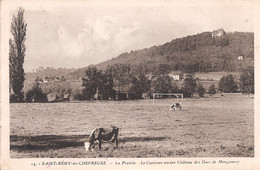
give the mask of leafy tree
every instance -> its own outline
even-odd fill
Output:
[[[212,95],[216,94],[216,89],[214,84],[213,83],[210,87],[208,92],[210,92],[208,93]]]
[[[66,81],[66,78],[62,75],[61,79],[59,80],[63,81]]]
[[[16,15],[13,15],[11,25],[11,33],[13,37],[9,39],[9,83],[10,88],[9,89],[11,95],[11,90],[13,90],[13,93],[17,96],[17,100],[18,102],[22,102],[24,97],[23,89],[24,85],[25,75],[23,67],[24,60],[26,48],[25,44],[26,36],[26,29],[27,25],[24,20],[24,9],[20,8],[19,9]]]
[[[254,93],[254,68],[252,67],[248,69],[246,69],[244,70],[240,77],[240,87],[241,91],[243,94],[247,94]]]
[[[76,100],[81,100],[79,101],[84,100],[83,94],[82,93],[80,89],[75,89],[72,93],[72,95],[75,101]]]
[[[219,91],[227,93],[231,93],[236,92],[238,87],[236,82],[235,82],[234,78],[232,74],[228,74],[227,76],[223,76],[220,80],[218,88],[219,88]]]
[[[104,73],[96,68],[97,67],[90,67],[85,71],[86,75],[86,78],[82,78],[82,80],[83,84],[81,85],[85,88],[82,91],[82,98],[88,100],[93,98],[97,91],[103,98],[104,99],[113,98],[115,94],[115,92],[113,89],[113,78],[111,73],[109,72]]]
[[[170,76],[166,75],[161,75],[155,80],[154,80],[152,84],[153,84],[154,91],[156,92],[165,93],[169,93],[173,87],[172,84],[173,79]]]
[[[113,78],[112,74],[110,72],[106,72],[101,76],[103,77],[102,80],[102,85],[99,87],[100,91],[101,95],[102,93],[102,98],[105,99],[114,99],[115,97],[116,91],[112,88],[114,87]]]
[[[170,92],[174,93],[178,93],[180,90],[176,82],[174,81],[172,88],[170,91]]]
[[[193,96],[193,94],[196,90],[197,86],[195,78],[195,75],[192,73],[190,73],[186,75],[184,80],[183,87],[183,91],[184,91],[191,95],[192,98]]]
[[[222,46],[223,47],[229,45],[229,39],[225,36],[223,37],[214,38],[215,42],[215,45],[218,46]]]
[[[37,76],[35,80],[35,83],[38,83],[43,81],[43,79],[38,76]]]
[[[102,71],[96,69],[98,68],[95,67],[88,67],[85,72],[86,76],[86,78],[82,78],[82,86],[85,88],[82,91],[82,95],[85,97],[83,98],[89,100],[93,98],[99,88],[102,84]]]
[[[159,64],[158,67],[156,67],[151,71],[156,75],[169,74],[171,70],[171,69],[170,65],[166,64]]]
[[[114,85],[116,90],[119,91],[124,91],[122,90],[125,89],[125,86],[127,91],[128,91],[130,86],[131,76],[130,71],[131,73],[131,68],[129,64],[115,64],[113,65],[108,67],[106,71],[112,74]]]
[[[150,91],[151,86],[151,82],[145,75],[145,73],[143,69],[141,68],[140,67],[139,72],[137,76],[132,78],[132,84],[133,84],[130,90],[139,96],[139,98],[141,97],[142,93],[145,93]]]
[[[197,89],[197,93],[198,93],[200,97],[204,97],[206,91],[204,87],[203,88],[202,84],[199,83]]]

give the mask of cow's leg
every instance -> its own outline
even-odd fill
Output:
[[[101,149],[101,140],[98,140],[99,148],[100,151]]]
[[[114,147],[114,143],[116,143],[116,148],[118,148],[118,143],[117,134],[114,134],[111,141],[112,143],[113,148]]]
[[[116,148],[118,148],[118,139],[116,138],[115,140],[116,144]]]

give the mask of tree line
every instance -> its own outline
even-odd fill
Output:
[[[149,78],[149,75],[145,74],[146,70],[144,66],[140,65],[139,64],[138,73],[133,75],[129,65],[120,64],[116,64],[111,66],[105,71],[99,70],[95,67],[90,67],[86,69],[86,77],[82,79],[82,84],[83,88],[82,93],[78,94],[79,95],[78,99],[81,100],[101,99],[105,100],[112,99],[116,99],[117,93],[123,93],[127,95],[126,99],[139,99],[144,98],[142,94],[147,94],[148,96],[154,93],[183,93],[185,97],[193,97],[194,92],[199,94],[200,98],[204,96],[206,92],[212,95],[216,94],[218,92],[230,93],[241,92],[247,94],[254,93],[254,72],[253,68],[248,69],[244,70],[240,77],[239,81],[235,80],[232,74],[228,74],[227,76],[223,76],[220,80],[217,89],[213,83],[207,91],[196,77],[195,79],[195,73],[187,73],[182,83],[181,87],[178,86],[177,81],[174,81],[172,77],[167,74],[162,74],[158,75],[153,78]]]
[[[138,74],[132,74],[130,65],[118,64],[109,67],[106,71],[99,70],[95,67],[88,67],[85,72],[85,76],[82,80],[82,90],[78,89],[71,89],[71,85],[67,82],[63,82],[63,85],[55,84],[40,86],[37,80],[34,86],[26,94],[25,100],[28,102],[47,102],[47,93],[53,93],[56,95],[57,101],[64,101],[58,96],[64,96],[64,94],[72,95],[74,100],[113,100],[136,99],[141,99],[147,97],[151,97],[153,93],[183,93],[185,97],[193,97],[194,93],[198,93],[199,97],[203,97],[207,93],[212,96],[218,92],[231,93],[241,92],[244,94],[254,93],[254,68],[245,69],[237,82],[232,74],[229,74],[221,78],[217,86],[213,83],[208,89],[205,89],[199,79],[195,77],[195,73],[187,73],[180,86],[175,80],[167,74],[162,74],[152,77],[146,74],[145,73],[145,66],[140,65],[138,69]]]

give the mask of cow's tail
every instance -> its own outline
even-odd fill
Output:
[[[120,130],[122,129],[116,126],[110,126],[114,129],[116,129]]]

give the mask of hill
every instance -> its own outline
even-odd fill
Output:
[[[243,67],[253,66],[254,54],[254,33],[242,32],[227,33],[222,29],[211,32],[205,32],[194,35],[176,39],[159,46],[155,46],[148,48],[124,53],[115,58],[101,63],[97,65],[97,68],[105,70],[109,66],[116,64],[128,64],[132,66],[136,66],[140,64],[145,65],[149,72],[156,73],[160,71],[167,72],[180,70],[186,72],[207,72],[230,71],[240,71]],[[223,34],[218,35],[222,30]]]

